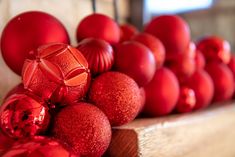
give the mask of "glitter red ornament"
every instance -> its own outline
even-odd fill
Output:
[[[138,32],[137,28],[132,25],[128,24],[124,24],[120,26],[120,42],[122,42],[126,41],[131,40],[132,37],[138,33]]]
[[[76,36],[78,41],[80,41],[83,39],[91,37],[102,39],[111,44],[114,44],[119,42],[120,38],[120,31],[119,27],[116,22],[107,16],[102,14],[95,13],[85,17],[79,24],[77,28],[77,32]]]
[[[88,38],[83,40],[78,44],[78,45],[77,49],[82,53],[87,60],[88,64],[92,74],[95,75],[105,72],[111,69],[112,66],[114,62],[114,55],[112,46],[108,43],[103,40],[99,39],[92,38]]]
[[[77,103],[64,107],[58,114],[55,119],[53,131],[53,136],[64,141],[77,153],[83,156],[101,156],[105,151],[108,147],[111,139],[111,127],[109,123],[108,119],[102,111],[95,106],[87,103]]]
[[[128,76],[124,74],[117,72],[107,72],[102,74],[95,79],[91,85],[90,91],[89,94],[89,101],[93,103],[104,112],[107,116],[112,126],[119,126],[127,123],[133,120],[137,115],[140,109],[141,105],[141,101],[140,90],[138,86],[134,80]]]
[[[3,103],[3,104],[0,109],[0,126],[3,132],[9,136],[13,138],[23,138],[33,136],[39,134],[44,133],[48,127],[50,119],[50,116],[48,111],[48,107],[41,101],[38,98],[30,96],[23,94],[16,94],[11,96]]]
[[[133,78],[138,84],[141,87],[145,85],[151,81],[155,72],[156,66],[156,62],[153,54],[147,47],[140,43],[135,41],[127,41],[129,42],[125,42],[117,47],[117,49],[115,52],[115,61],[114,66],[117,71],[124,73]]]
[[[41,45],[53,42],[69,43],[69,37],[67,32],[65,28],[60,21],[59,22],[56,18],[49,14],[37,11],[29,11],[18,15],[9,21],[5,27],[2,33],[1,40],[1,49],[2,55],[7,65],[16,73],[20,75],[21,73],[23,64],[25,59],[29,56],[29,52],[34,49]]]
[[[54,43],[52,44],[48,44],[40,47],[35,51],[31,52],[34,54],[32,59],[27,59],[24,65],[22,75],[24,87],[28,90],[41,97],[46,100],[50,99],[53,103],[68,104],[79,100],[85,95],[89,85],[90,77],[87,61],[81,53],[77,49],[70,46],[66,44],[58,43]]]

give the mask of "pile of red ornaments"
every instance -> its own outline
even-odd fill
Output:
[[[188,112],[204,108],[212,102],[219,102],[229,100],[234,94],[235,58],[230,59],[231,54],[228,42],[218,37],[213,36],[204,38],[195,45],[190,39],[190,30],[186,22],[178,16],[168,15],[157,17],[147,24],[143,32],[139,33],[135,27],[130,25],[119,25],[109,17],[101,14],[93,14],[86,17],[78,24],[76,37],[78,41],[76,47],[70,46],[68,34],[63,25],[54,17],[48,14],[34,11],[23,13],[10,20],[3,31],[1,38],[1,52],[6,63],[11,69],[22,77],[22,82],[8,93],[0,108],[0,155],[4,157],[22,156],[27,157],[57,157],[86,156],[95,157],[102,156],[108,147],[111,139],[111,127],[123,125],[132,121],[138,115],[150,117],[162,116],[175,112]]]

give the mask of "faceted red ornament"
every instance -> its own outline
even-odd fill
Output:
[[[28,92],[25,88],[24,90],[24,85],[21,83],[17,85],[10,90],[6,95],[3,100],[3,102],[10,96],[14,94],[23,94]]]
[[[117,48],[115,55],[115,61],[114,65],[116,70],[120,72],[124,73],[133,78],[138,84],[141,87],[145,85],[151,81],[155,72],[156,66],[156,62],[153,54],[147,47],[140,43],[135,41],[127,41],[129,42],[125,42],[119,46]]]
[[[210,76],[207,72],[202,69],[201,70],[197,70],[186,82],[186,86],[187,86],[194,90],[196,98],[196,103],[194,109],[194,110],[201,109],[207,107],[210,103],[213,97],[214,91],[214,87],[213,82]]]
[[[176,105],[176,108],[177,112],[182,113],[191,112],[195,106],[196,102],[196,98],[194,90],[188,87],[184,86],[181,86],[183,87],[180,87],[180,95],[178,101]]]
[[[131,39],[134,35],[138,33],[138,32],[137,28],[132,25],[128,24],[124,24],[120,26],[120,42],[124,42],[125,41],[131,40]]]
[[[57,138],[64,141],[77,153],[83,156],[98,157],[102,155],[108,147],[111,139],[111,127],[108,119],[102,111],[95,106],[87,103],[76,103],[65,107],[60,111],[56,117],[54,126],[53,131],[53,135]]]
[[[68,148],[55,139],[51,139],[46,137],[39,136],[35,136],[35,137],[28,139],[21,140],[17,142],[1,156],[4,157],[79,157],[79,155],[74,153]]]
[[[174,15],[164,15],[155,18],[148,24],[147,24],[145,28],[145,32],[149,33],[160,39],[165,47],[167,53],[166,54],[166,55],[174,53],[182,53],[187,47],[190,41],[190,30],[188,25],[181,17]]]
[[[230,48],[230,44],[225,40],[221,38],[214,36],[209,36],[204,38],[197,43],[197,49],[202,52],[206,60],[206,62],[215,61],[222,62],[226,64],[229,63],[231,56]]]
[[[146,100],[145,106],[144,109],[144,113],[148,116],[154,117],[157,116],[161,116],[169,114],[175,107],[176,104],[179,97],[179,90],[180,92],[178,81],[176,77],[171,71],[166,68],[161,68],[156,71],[156,72],[153,78],[150,83],[145,86]]]
[[[141,100],[140,90],[138,86],[134,80],[126,75],[118,72],[106,72],[97,77],[91,85],[90,91],[89,94],[89,100],[93,103],[104,112],[107,116],[112,126],[119,126],[127,123],[133,120],[137,115],[140,109],[142,101]]]
[[[235,55],[232,55],[229,63],[228,66],[230,69],[233,75],[234,81],[235,79]],[[234,94],[235,94],[235,93],[234,92]]]
[[[196,68],[195,66],[196,70],[199,70],[204,69],[205,65],[205,59],[202,53],[198,50],[197,52],[196,50],[195,62]]]
[[[0,131],[0,155],[1,157],[3,153],[12,146],[15,141],[15,140],[6,135]]]
[[[13,138],[23,138],[40,134],[46,131],[47,128],[49,124],[50,118],[49,112],[48,111],[48,107],[36,97],[30,96],[23,94],[17,94],[10,96],[3,104],[0,109],[0,126],[3,132],[9,136]]]
[[[92,37],[105,40],[107,42],[111,44],[114,44],[119,42],[120,38],[120,30],[118,24],[113,20],[107,16],[102,14],[100,14],[94,13],[96,14],[92,14],[84,18],[80,23],[77,28],[77,32],[76,37],[77,37],[77,41],[80,41],[86,38]]]
[[[77,48],[84,56],[87,60],[88,61],[89,69],[90,69],[92,74],[95,75],[105,72],[111,69],[112,66],[114,62],[114,54],[112,46],[108,43],[103,40],[99,39],[92,38],[88,38],[83,40],[79,43],[79,44]]]
[[[229,100],[232,96],[234,92],[234,86],[235,88],[233,75],[231,71],[228,67],[228,66],[223,63],[215,62],[211,62],[206,65],[205,69],[209,74],[211,77],[213,81],[214,87],[214,94],[213,101],[215,102],[219,102],[227,100]]]
[[[161,41],[155,37],[150,34],[146,33],[142,33],[135,35],[132,40],[138,41],[139,42],[143,44],[149,48],[153,53],[156,61],[157,68],[160,68],[163,64],[165,60],[165,49]]]
[[[22,77],[23,79],[24,87],[35,94],[41,97],[45,100],[51,99],[53,103],[61,103],[61,104],[74,102],[79,100],[85,95],[89,85],[90,80],[90,76],[87,62],[83,55],[77,49],[70,46],[66,44],[58,43],[54,43],[52,44],[48,44],[40,47],[35,51],[33,51],[34,57],[26,60],[23,69]]]
[[[8,22],[4,29],[2,33],[1,40],[1,51],[4,59],[7,65],[16,73],[20,75],[21,73],[23,64],[25,59],[29,57],[29,52],[34,49],[41,45],[53,42],[69,43],[69,37],[67,32],[65,28],[60,21],[51,15],[42,12],[34,11],[25,12],[16,16]]]

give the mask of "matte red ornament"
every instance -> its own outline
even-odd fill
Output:
[[[233,75],[234,81],[235,79],[235,55],[232,55],[229,63],[228,66],[230,69]],[[235,93],[234,91],[234,95],[235,97]]]
[[[176,105],[176,108],[177,112],[182,113],[191,112],[195,106],[196,102],[196,98],[194,90],[188,87],[184,86],[181,86],[183,87],[180,87],[180,95],[178,101]]]
[[[49,124],[50,118],[50,117],[47,106],[37,98],[23,94],[16,94],[11,96],[10,96],[3,104],[0,109],[0,126],[3,132],[9,136],[13,138],[23,138],[32,136],[37,135],[43,133],[47,130]]]
[[[86,38],[92,37],[95,38],[102,39],[111,44],[114,44],[119,42],[120,38],[120,30],[118,25],[114,20],[107,16],[102,14],[95,13],[85,17],[79,24],[77,28],[77,32],[76,37],[77,37],[77,41],[80,41]]]
[[[145,106],[144,109],[144,113],[148,116],[154,117],[157,116],[161,116],[166,115],[172,112],[173,108],[174,109],[178,99],[180,90],[178,81],[175,75],[169,69],[165,68],[161,68],[156,71],[156,72],[153,78],[150,83],[145,86],[146,100]]]
[[[137,28],[132,25],[128,24],[122,24],[124,25],[120,25],[120,42],[122,42],[126,41],[131,40],[132,37],[138,33],[138,32]]]
[[[34,49],[35,49],[41,45],[49,43],[54,42],[70,43],[69,37],[67,32],[65,28],[60,21],[51,15],[43,12],[35,11],[29,11],[18,15],[9,21],[5,27],[2,33],[1,40],[1,49],[2,55],[6,63],[13,71],[19,75],[21,74],[23,64],[25,59],[29,57],[29,52]]]
[[[63,144],[57,140],[48,138],[46,137],[39,136],[35,136],[35,137],[28,139],[21,140],[17,142],[1,156],[4,157],[78,157],[81,155],[76,154],[73,152]]]
[[[220,62],[224,62],[222,63],[228,64],[230,60],[231,56],[230,48],[230,44],[225,40],[219,37],[213,36],[209,36],[200,40],[197,44],[197,49],[202,52],[206,60],[206,62],[215,61]]]
[[[195,61],[196,67],[195,66],[196,70],[199,70],[204,69],[205,65],[205,61],[206,62],[204,57],[202,53],[198,50],[199,51],[196,51]]]
[[[147,33],[141,33],[136,35],[135,35],[132,40],[139,42],[143,44],[149,48],[153,53],[156,61],[156,64],[157,68],[160,68],[163,64],[165,60],[165,49],[161,41],[152,35]]]
[[[65,107],[60,111],[56,117],[53,130],[53,135],[57,138],[67,143],[74,151],[82,156],[98,157],[102,155],[108,147],[111,139],[111,127],[108,119],[102,111],[95,106],[91,104],[85,103],[76,103]]]
[[[215,102],[219,102],[229,100],[232,96],[234,92],[234,86],[235,88],[233,75],[231,71],[228,67],[228,66],[223,63],[215,62],[211,62],[206,65],[205,69],[209,74],[211,77],[213,81],[214,87],[214,94],[213,101]]]
[[[46,100],[50,99],[54,103],[59,103],[62,105],[77,101],[81,99],[85,95],[89,85],[90,79],[90,75],[87,62],[83,55],[77,49],[70,46],[66,44],[58,43],[54,43],[52,44],[48,44],[40,47],[35,51],[31,52],[34,54],[34,58],[26,60],[23,69],[22,75],[24,87],[25,88],[30,91]]]
[[[164,45],[167,53],[166,52],[166,57],[170,54],[178,53],[182,53],[187,47],[190,41],[190,30],[188,24],[180,17],[176,15],[163,15],[155,18],[150,21],[146,26],[144,31],[153,35],[162,41],[163,45]]]
[[[117,71],[124,73],[129,76],[133,78],[138,84],[141,87],[149,83],[153,77],[156,69],[156,62],[153,54],[147,47],[140,43],[135,41],[127,41],[129,42],[124,42],[124,43],[117,47],[117,50],[115,54],[115,61],[114,66]]]
[[[96,75],[107,71],[110,70],[114,62],[114,54],[112,46],[108,43],[103,40],[99,39],[92,38],[88,38],[83,40],[78,44],[78,45],[77,49],[82,53],[87,60],[89,67],[89,68],[94,76]]]
[[[117,72],[107,72],[103,74],[102,74],[95,79],[91,85],[90,91],[89,94],[89,100],[93,103],[104,112],[107,116],[112,126],[119,126],[127,123],[133,120],[137,115],[140,109],[141,105],[141,101],[140,90],[138,86],[134,80],[128,76],[124,74]]]

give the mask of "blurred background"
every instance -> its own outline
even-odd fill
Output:
[[[196,41],[201,37],[207,35],[215,35],[220,36],[229,41],[233,51],[235,47],[235,0],[116,0],[118,13],[118,23],[131,23],[141,30],[143,27],[152,17],[164,14],[177,14],[184,18],[190,24],[192,40]],[[90,0],[17,0],[0,0],[0,33],[9,20],[16,15],[22,12],[32,10],[37,10],[44,11],[53,15],[59,19],[66,27],[69,33],[73,45],[76,46],[75,33],[76,28],[80,20],[86,16],[92,13],[92,6]],[[19,83],[21,78],[12,72],[5,64],[1,56],[0,57],[0,101],[9,89]],[[97,0],[97,12],[102,13],[114,18],[115,8],[114,10],[113,0]]]

